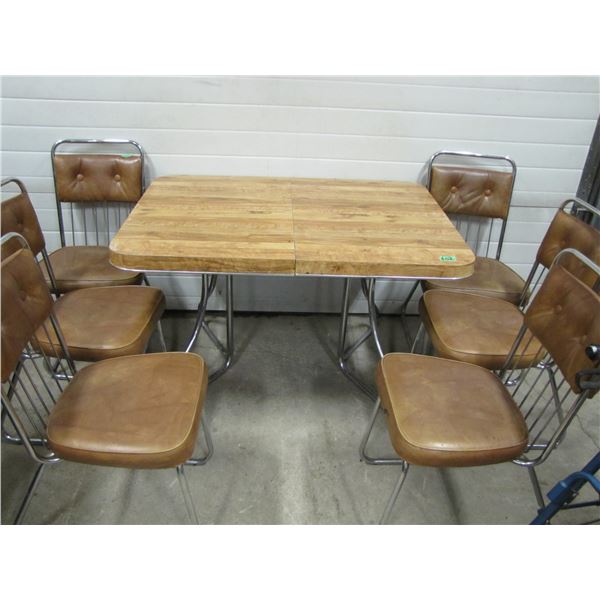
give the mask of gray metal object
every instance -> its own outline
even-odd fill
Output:
[[[190,352],[203,329],[211,341],[223,356],[223,363],[209,375],[209,382],[213,382],[226,372],[232,364],[234,354],[233,291],[233,275],[225,275],[225,286],[226,306],[225,311],[226,333],[226,343],[222,343],[211,329],[206,321],[206,314],[208,301],[216,287],[217,275],[201,274],[201,293],[195,323],[191,334],[185,346],[185,352]]]

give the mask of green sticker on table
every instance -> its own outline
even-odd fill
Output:
[[[452,255],[441,255],[440,257],[440,261],[445,262],[456,262],[457,259],[456,256]]]
[[[121,157],[124,158],[128,158],[133,156],[134,155],[130,153],[128,154],[121,154]]]

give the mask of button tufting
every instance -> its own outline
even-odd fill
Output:
[[[492,192],[491,191],[489,188],[487,189],[486,189],[484,193],[486,197],[487,196],[490,196]]]
[[[79,181],[83,180],[83,174],[79,173],[78,175],[77,173],[76,179]]]
[[[559,303],[558,305],[556,305],[555,309],[555,313],[560,313],[562,311],[562,307]]]
[[[115,174],[114,177],[114,181],[119,182],[121,180],[121,176],[119,174]]]
[[[452,193],[456,193],[458,190],[457,186],[452,186],[450,189],[450,190]]]
[[[19,292],[20,299],[23,301],[25,301],[27,298],[27,294],[24,289]]]

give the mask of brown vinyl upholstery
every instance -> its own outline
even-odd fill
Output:
[[[386,415],[391,442],[398,456],[412,464],[441,467],[464,467],[498,463],[512,460],[521,455],[527,445],[528,431],[522,415],[503,384],[496,375],[480,367],[445,359],[409,354],[388,354],[381,360],[376,372],[376,384]]]
[[[504,300],[472,294],[435,290],[425,292],[420,301],[420,315],[438,356],[469,363],[493,370],[500,370],[503,366],[523,323],[523,313],[513,304]],[[538,341],[534,339],[529,344],[518,365],[527,367],[538,355],[541,360],[541,347]],[[526,339],[520,349],[525,350]]]
[[[124,270],[114,267],[109,261],[109,248],[105,246],[65,246],[51,253],[49,257],[51,268],[54,273],[58,290],[61,294],[83,288],[111,286],[134,285],[141,283],[144,274]],[[46,272],[45,266],[41,263],[42,269]],[[49,285],[49,277],[45,274]]]
[[[568,248],[576,249],[589,258],[596,264],[600,264],[600,231],[569,213],[559,210],[553,219],[541,243],[535,260],[545,267],[549,269],[557,254],[562,250]],[[591,287],[598,278],[584,264],[571,255],[564,257],[563,266],[581,280]]]
[[[514,306],[510,306],[488,293],[484,294],[479,290],[464,290],[470,279],[448,283],[455,286],[453,291],[474,292],[451,299],[444,284],[432,288],[423,295],[419,307],[422,319],[438,355],[480,365],[492,369],[500,369],[503,365],[503,359],[509,351],[523,321],[522,313]],[[536,259],[538,263],[549,269],[558,252],[566,248],[573,248],[600,265],[600,231],[561,209],[556,213],[539,247]],[[598,276],[572,255],[568,253],[561,262],[564,268],[590,287],[596,283]],[[526,366],[539,350],[539,346],[533,341],[526,354],[518,361],[518,365]],[[514,299],[504,298],[508,303]],[[429,289],[429,281],[424,286]]]
[[[29,455],[40,465],[19,510],[15,523],[20,523],[34,491],[43,465],[62,459],[88,464],[130,468],[157,468],[176,467],[189,516],[193,523],[198,521],[183,466],[192,456],[196,445],[208,380],[208,372],[202,357],[191,353],[166,353],[123,356],[95,362],[77,373],[74,361],[68,361],[63,385],[54,377],[49,359],[29,350],[40,327],[51,315],[53,325],[68,331],[69,326],[60,327],[59,317],[52,314],[53,300],[31,250],[20,248],[2,262],[1,295],[1,331],[2,409],[17,433],[3,432],[6,436],[15,435]],[[121,288],[98,288],[71,293],[60,300],[102,293],[118,294]],[[128,287],[136,294],[152,294],[162,307],[164,299],[157,289]],[[100,322],[94,325],[92,313],[88,323],[74,324],[73,336],[83,333],[76,327],[102,327]],[[204,464],[212,453],[212,445],[206,430],[209,453],[203,458],[194,459],[192,464]],[[106,316],[96,315],[98,321]]]
[[[137,202],[142,194],[142,159],[140,155],[91,154],[55,154],[54,159],[55,182],[58,199],[63,202]]]
[[[509,211],[512,187],[512,173],[503,171],[455,166],[432,165],[431,169],[430,186],[430,192],[445,212],[449,214],[460,214],[493,218],[506,219]]]
[[[471,293],[501,299],[515,304],[519,303],[526,282],[514,271],[502,262],[490,258],[477,256],[475,261],[474,272],[471,276],[457,280],[429,280],[423,281],[423,291],[438,289]]]
[[[54,272],[58,293],[64,293],[83,288],[104,286],[135,285],[142,283],[143,274],[122,270],[109,263],[109,248],[105,246],[65,246],[51,253],[49,257],[52,271]],[[24,237],[36,256],[46,248],[45,240],[38,219],[27,192],[22,183],[15,181],[21,189],[20,194],[1,203],[1,235],[11,232],[19,233]],[[22,246],[17,240],[2,245],[2,260]],[[47,285],[52,285],[43,260],[40,265],[45,274]]]
[[[81,361],[98,361],[115,357],[143,353],[155,327],[165,309],[165,298],[161,289],[143,286],[117,286],[113,287],[80,289],[62,296],[54,303],[54,312],[59,321],[66,344],[73,359]],[[38,330],[38,342],[47,355],[56,355],[59,345],[54,332],[50,326],[44,330]]]
[[[525,324],[534,333],[551,355],[573,390],[577,393],[581,392],[576,383],[576,375],[580,370],[596,368],[598,363],[593,362],[585,353],[586,346],[600,343],[600,298],[597,293],[588,287],[564,267],[562,262],[551,269],[542,287],[531,303],[525,316]]]
[[[59,399],[49,418],[48,427],[48,442],[53,451],[63,459],[90,464],[132,468],[161,468],[179,466],[191,457],[195,446],[207,384],[207,370],[201,356],[189,353],[161,353],[112,359],[90,365],[79,371]]]
[[[430,192],[445,212],[451,214],[507,220],[509,212],[514,174],[505,171],[457,166],[430,165]],[[477,257],[474,267],[474,273],[469,277],[459,280],[429,280],[421,282],[423,291],[437,289],[452,291],[475,293],[505,300],[515,304],[519,303],[526,282],[509,267],[497,260],[485,257]]]
[[[55,153],[53,157],[54,180],[57,199],[60,203],[93,203],[116,202],[137,203],[143,192],[143,160],[141,154],[87,154]],[[109,248],[105,246],[78,246],[74,245],[61,248],[50,255],[50,262],[55,275],[58,293],[63,293],[87,287],[104,286],[135,285],[142,283],[143,274],[125,271],[112,266],[109,261]]]
[[[45,240],[38,220],[26,189],[22,188],[20,194],[4,201],[1,204],[1,236],[11,232],[19,233],[26,239],[34,255],[38,255],[41,251],[45,249]],[[21,248],[20,244],[13,249]],[[8,252],[12,253],[10,249]]]
[[[14,370],[27,343],[40,325],[46,321],[52,311],[52,300],[47,286],[40,271],[35,265],[35,259],[29,250],[21,248],[2,261],[1,316],[1,377],[3,384]]]

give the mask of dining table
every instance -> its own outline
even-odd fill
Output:
[[[121,269],[150,273],[195,273],[200,275],[202,288],[194,328],[184,350],[190,350],[201,330],[205,331],[223,354],[223,364],[211,374],[212,381],[228,370],[233,358],[233,277],[237,275],[308,276],[344,278],[340,330],[337,353],[339,368],[364,392],[372,396],[372,387],[359,379],[350,371],[346,360],[351,353],[345,345],[348,319],[348,290],[351,279],[359,279],[368,302],[370,329],[360,343],[372,335],[382,355],[377,330],[377,308],[374,297],[375,281],[380,280],[460,279],[472,275],[475,261],[473,252],[428,190],[418,183],[395,181],[274,177],[206,176],[159,176],[148,187],[110,243],[110,262]],[[207,301],[215,287],[218,275],[226,279],[226,342],[221,342],[206,323]]]

